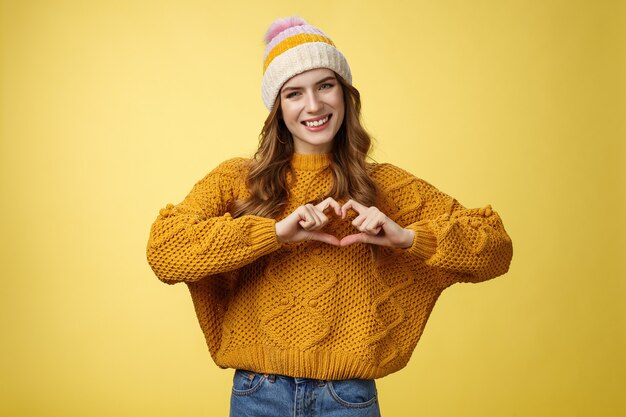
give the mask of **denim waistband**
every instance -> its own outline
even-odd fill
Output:
[[[333,380],[323,380],[311,378],[297,377],[293,377],[284,375],[263,373],[255,373],[258,375],[262,375],[266,378],[271,382],[275,382],[276,379],[279,378],[290,380],[296,384],[300,384],[309,382],[312,383],[317,383],[322,385]],[[239,370],[240,371],[247,372],[253,374],[253,371]],[[362,380],[368,380],[367,378]]]

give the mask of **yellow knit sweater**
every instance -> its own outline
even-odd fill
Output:
[[[294,155],[292,162],[293,173],[289,205],[278,220],[246,215],[234,220],[227,210],[229,202],[249,196],[245,183],[248,161],[242,158],[226,161],[197,183],[182,203],[163,208],[152,226],[147,251],[148,261],[158,277],[166,283],[186,282],[211,355],[218,366],[245,369],[258,372],[320,379],[379,378],[403,368],[413,351],[436,301],[443,289],[456,282],[478,282],[506,273],[512,256],[512,245],[499,217],[490,207],[467,209],[429,184],[392,165],[370,164],[371,174],[383,194],[378,208],[400,225],[416,231],[413,245],[406,249],[381,248],[375,259],[366,244],[337,247],[316,241],[282,244],[276,238],[275,223],[301,205],[324,196],[331,186],[330,159],[328,155]],[[340,238],[356,232],[351,223],[356,213],[344,220],[331,216],[325,231]]]

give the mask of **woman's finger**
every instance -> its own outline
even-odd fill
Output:
[[[340,244],[341,247],[343,247],[351,245],[357,243],[367,243],[366,240],[366,236],[368,236],[364,233],[358,233],[356,234],[348,235],[341,239]]]
[[[383,246],[388,246],[385,241],[384,237],[374,236],[363,232],[359,233],[350,235],[343,237],[340,242],[340,246],[345,247],[356,243],[373,244]]]
[[[328,223],[328,219],[326,215],[315,206],[311,204],[306,204],[303,208],[313,221],[303,225],[301,222],[302,227],[306,230],[316,230],[321,228]]]
[[[304,207],[300,207],[294,212],[295,213],[298,219],[298,223],[303,227],[305,227],[309,225],[313,222],[313,218],[312,217]]]
[[[299,218],[299,223],[303,229],[307,230],[315,226],[317,222],[317,220],[313,212],[307,206],[302,206],[297,209]]]
[[[358,233],[356,234],[348,235],[341,239],[340,246],[343,247],[351,245],[357,243],[372,244],[382,246],[390,246],[388,243],[386,238],[380,236],[370,235],[366,233]]]
[[[341,206],[334,198],[330,197],[328,197],[316,206],[322,213],[330,207],[332,208],[337,216],[341,216]]]
[[[384,221],[386,216],[379,212],[375,215],[367,219],[361,226],[361,230],[369,234],[375,235],[379,233],[385,222]]]
[[[328,218],[325,213],[316,206],[310,205],[308,208],[311,210],[316,219],[317,223],[315,227],[320,228],[324,226],[328,223]]]
[[[323,212],[315,210],[314,214],[318,217],[316,218],[317,222],[313,230],[316,230],[321,228],[325,226],[328,222],[328,218]]]
[[[310,232],[309,236],[310,240],[314,240],[322,242],[336,246],[341,246],[340,240],[336,237],[332,235],[323,232],[313,231],[314,232]]]
[[[366,214],[360,214],[353,220],[351,224],[356,228],[362,231],[361,229],[362,225],[367,219],[367,218]]]
[[[341,212],[342,218],[345,218],[348,210],[353,209],[359,214],[363,213],[368,208],[363,205],[351,199],[341,207]]]

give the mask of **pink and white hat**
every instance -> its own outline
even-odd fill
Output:
[[[352,82],[351,72],[347,61],[341,52],[335,47],[333,42],[322,32],[298,17],[276,19],[271,25],[265,35],[266,46],[263,61],[262,98],[266,107],[271,110],[284,83],[294,76],[309,70],[319,68],[327,68],[333,70],[348,82]]]

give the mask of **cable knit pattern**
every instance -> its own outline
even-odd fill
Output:
[[[234,220],[227,210],[230,202],[248,197],[245,181],[249,160],[241,158],[226,161],[197,183],[182,203],[163,208],[152,227],[147,250],[148,261],[159,278],[166,283],[186,282],[211,355],[220,367],[242,368],[258,372],[322,379],[380,378],[404,367],[416,345],[437,299],[444,289],[455,282],[479,282],[506,273],[512,256],[512,244],[497,213],[490,207],[467,209],[426,182],[390,164],[370,164],[370,173],[381,190],[379,209],[399,224],[416,232],[413,245],[406,249],[381,248],[374,259],[367,245],[357,244],[341,248],[314,241],[282,245],[276,238],[275,223],[301,205],[324,197],[331,187],[330,155],[293,155],[289,205],[277,220],[245,215]],[[330,214],[325,231],[341,238],[356,232],[351,223],[357,213],[351,213],[345,221]]]

